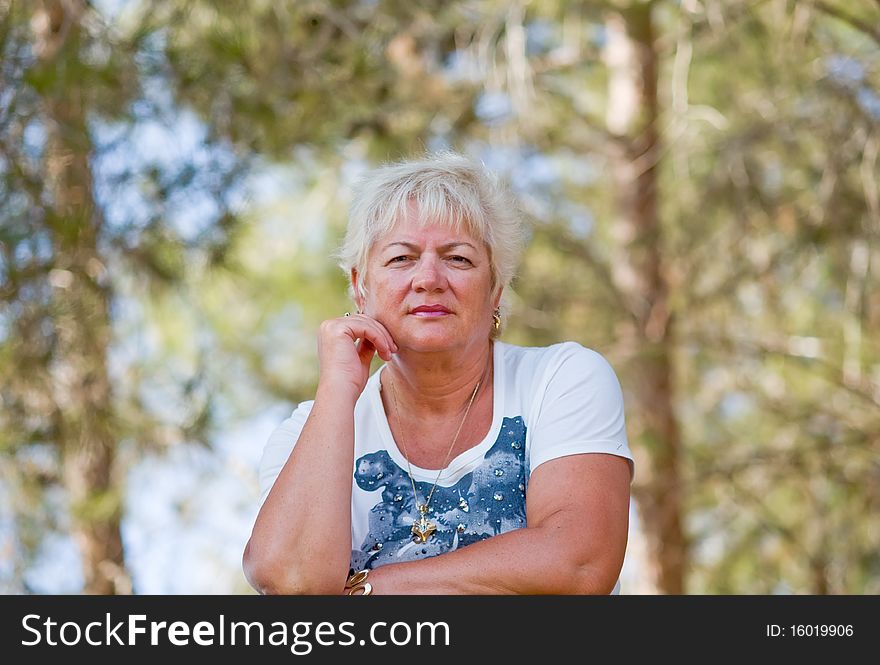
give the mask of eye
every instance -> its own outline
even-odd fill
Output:
[[[403,255],[399,256],[398,256],[391,258],[388,262],[388,264],[397,263],[399,263],[407,260],[410,257]]]
[[[465,257],[458,255],[454,255],[449,257],[452,262],[462,264],[468,264],[472,265],[471,261]]]

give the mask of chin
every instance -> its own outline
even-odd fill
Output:
[[[426,340],[420,339],[418,340],[411,340],[399,346],[417,352],[424,353],[448,351],[459,346],[444,340]]]
[[[452,336],[442,331],[438,330],[433,332],[429,331],[420,331],[415,333],[411,331],[401,331],[400,337],[395,339],[401,348],[407,348],[419,352],[434,352],[450,350],[460,345],[462,341],[458,336]]]

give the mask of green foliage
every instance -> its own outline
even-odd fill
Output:
[[[19,463],[26,451],[57,442],[54,303],[68,278],[51,241],[81,228],[53,209],[46,181],[45,98],[77,89],[91,125],[114,129],[123,146],[138,128],[192,112],[206,130],[198,149],[219,157],[170,166],[157,159],[131,160],[108,175],[99,213],[136,191],[138,206],[100,226],[101,263],[91,278],[113,297],[113,348],[130,359],[114,379],[114,434],[119,442],[157,450],[192,439],[209,444],[219,430],[276,400],[293,403],[312,396],[318,372],[314,339],[319,321],[350,309],[344,277],[328,256],[342,238],[352,170],[443,144],[506,163],[534,232],[511,296],[512,311],[503,339],[527,345],[575,339],[604,353],[620,373],[628,401],[631,442],[638,455],[658,449],[633,398],[636,360],[653,349],[634,324],[636,305],[619,291],[622,239],[611,169],[627,142],[609,131],[605,19],[635,3],[617,2],[231,2],[165,0],[133,4],[109,26],[94,11],[77,50],[54,67],[37,65],[30,50],[29,13],[17,2],[2,23],[2,89],[13,93],[0,112],[0,400],[0,468],[14,488],[23,550],[37,549],[40,529],[63,528],[27,502],[58,481],[57,460],[39,468]],[[876,462],[880,437],[880,289],[878,283],[880,108],[879,6],[873,3],[787,1],[667,2],[651,2],[659,64],[659,232],[640,241],[660,250],[674,332],[672,356],[675,411],[682,426],[684,517],[694,556],[687,589],[699,593],[878,593],[880,492]],[[199,233],[186,235],[174,222],[175,208],[204,195],[216,204]],[[115,147],[95,135],[77,137],[93,168]],[[480,109],[491,94],[507,102],[497,116]],[[230,193],[250,188],[246,205]],[[180,408],[157,406],[156,393]]]
[[[124,305],[127,280],[142,280],[155,292],[181,284],[188,263],[208,255],[212,264],[219,264],[239,224],[225,200],[234,168],[220,168],[209,176],[218,183],[216,225],[205,219],[203,236],[189,243],[175,224],[169,205],[182,189],[191,197],[206,187],[185,164],[176,164],[172,179],[159,164],[139,163],[134,155],[101,201],[94,192],[107,184],[95,162],[117,147],[95,139],[112,124],[120,136],[144,123],[164,120],[153,112],[156,92],[140,85],[148,77],[137,62],[152,54],[147,31],[135,30],[128,36],[106,24],[95,10],[86,8],[80,17],[76,3],[35,5],[13,2],[3,9],[0,70],[3,105],[0,111],[0,373],[1,466],[9,488],[19,573],[36,557],[46,534],[72,529],[70,521],[50,519],[56,509],[107,534],[118,533],[125,469],[112,468],[116,446],[134,431],[137,442],[152,446],[205,436],[207,407],[184,391],[182,405],[193,414],[167,420],[138,395],[157,368],[142,364],[120,370],[116,386],[108,385],[109,355],[119,341],[113,334],[110,310]],[[105,211],[115,205],[114,193],[137,191],[138,185],[151,214],[147,225],[133,214],[107,222]],[[113,449],[104,462],[85,456],[83,469],[71,472],[65,451],[105,443]],[[73,487],[78,494],[47,508],[45,500]],[[37,465],[25,463],[34,449],[45,461]]]

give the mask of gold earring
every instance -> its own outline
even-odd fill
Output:
[[[493,314],[493,321],[494,331],[497,333],[500,329],[501,325],[500,308],[496,308]]]

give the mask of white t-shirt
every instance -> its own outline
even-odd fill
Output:
[[[492,426],[483,441],[451,460],[441,475],[430,504],[429,521],[436,525],[436,532],[424,544],[413,542],[411,528],[418,515],[405,459],[392,436],[380,397],[381,368],[371,376],[355,407],[355,451],[352,487],[352,545],[351,568],[355,570],[431,557],[510,530],[526,527],[526,494],[531,471],[550,459],[581,453],[608,453],[629,459],[632,472],[633,462],[626,435],[621,388],[613,369],[601,355],[572,341],[545,347],[520,347],[496,341],[494,347],[494,398]],[[261,503],[265,499],[291,452],[313,405],[313,400],[302,403],[269,437],[260,465]],[[413,465],[411,469],[421,502],[430,491],[438,472]]]

